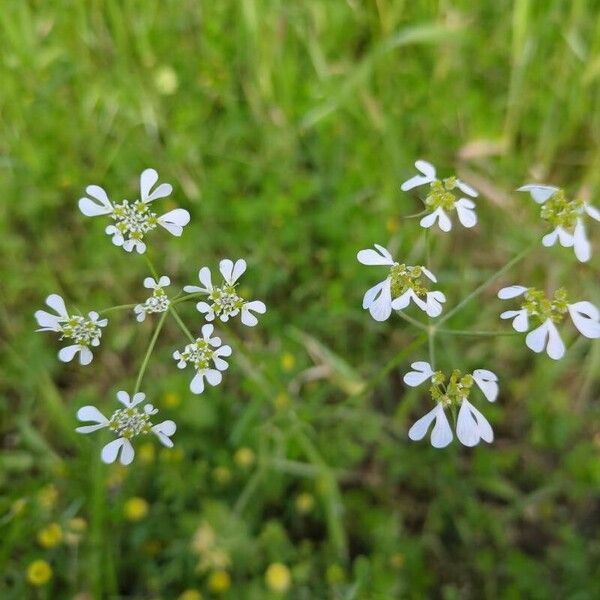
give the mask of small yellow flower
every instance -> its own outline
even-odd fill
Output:
[[[28,565],[27,572],[27,579],[30,584],[36,586],[44,586],[51,578],[53,573],[49,564],[45,560],[36,560]]]
[[[52,484],[48,484],[50,485],[45,486],[39,491],[37,496],[39,501],[40,505],[46,509],[51,509],[55,505],[58,498],[58,492],[57,488]]]
[[[174,94],[178,90],[179,83],[177,74],[173,68],[169,66],[162,66],[154,73],[154,83],[159,93],[166,96]]]
[[[228,572],[224,570],[216,570],[211,573],[208,579],[208,586],[210,590],[214,593],[219,594],[223,594],[230,588],[231,584],[231,580],[230,576]]]
[[[58,523],[51,523],[40,531],[39,532],[37,538],[40,545],[46,548],[50,548],[56,546],[62,541],[63,537],[63,533],[61,528]]]
[[[80,517],[75,517],[70,519],[67,525],[65,535],[65,539],[67,543],[71,545],[75,545],[79,543],[85,532],[87,528],[87,524],[86,520]]]
[[[228,484],[231,480],[231,471],[226,467],[222,466],[214,467],[212,474],[214,479],[218,484],[223,485]]]
[[[176,408],[181,404],[181,400],[180,395],[174,392],[166,392],[163,397],[163,406],[170,408]]]
[[[194,589],[190,589],[183,591],[178,598],[178,600],[202,600],[202,594],[198,591]]]
[[[291,582],[291,574],[289,568],[285,565],[281,563],[272,563],[268,568],[265,574],[265,581],[268,588],[276,592],[285,592],[290,588]]]
[[[149,510],[149,506],[147,502],[143,498],[137,497],[132,497],[125,502],[124,509],[124,514],[127,519],[131,521],[139,521],[143,519],[147,516]]]
[[[306,514],[312,510],[314,506],[314,498],[311,493],[304,492],[297,495],[295,504],[297,511],[302,514]]]
[[[291,371],[295,367],[296,361],[294,355],[289,352],[284,352],[281,358],[281,365],[283,370],[287,372]]]
[[[138,460],[144,464],[149,464],[154,462],[156,453],[154,444],[147,442],[142,444],[138,447],[136,452]]]
[[[237,450],[234,456],[234,460],[239,467],[245,468],[249,468],[254,464],[255,460],[255,455],[252,449],[246,447],[242,447]]]
[[[196,531],[191,542],[191,547],[193,551],[199,554],[204,552],[214,545],[215,541],[215,534],[213,528],[207,522],[203,522]]]

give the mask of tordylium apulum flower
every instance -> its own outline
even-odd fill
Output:
[[[153,212],[149,206],[152,201],[169,196],[172,191],[172,186],[164,182],[152,190],[158,179],[158,172],[153,169],[146,169],[140,175],[140,198],[131,203],[126,199],[119,203],[112,203],[105,190],[97,185],[91,185],[86,188],[86,193],[91,197],[84,197],[79,200],[79,208],[84,215],[89,216],[109,215],[114,223],[106,227],[105,232],[112,236],[112,243],[130,252],[135,248],[139,254],[145,253],[146,247],[144,240],[145,235],[160,225],[175,236],[181,236],[184,226],[189,223],[190,216],[188,211],[180,208],[174,209],[160,216]]]
[[[561,288],[556,291],[553,299],[547,298],[543,291],[518,285],[513,285],[501,289],[498,293],[498,298],[505,300],[522,296],[522,303],[520,309],[505,311],[499,316],[503,319],[513,319],[512,326],[518,332],[527,332],[533,324],[537,326],[526,335],[526,345],[537,354],[545,350],[550,358],[557,360],[563,357],[565,351],[565,347],[556,326],[562,321],[568,312],[574,325],[583,336],[593,339],[600,337],[600,313],[596,306],[588,301],[581,301],[572,304],[568,302],[567,292]]]
[[[430,317],[438,317],[442,311],[442,305],[446,300],[445,295],[440,291],[428,292],[426,278],[435,283],[438,279],[424,266],[410,266],[396,262],[387,249],[378,244],[374,244],[376,250],[370,249],[365,249],[358,252],[357,259],[362,264],[370,266],[389,266],[389,273],[386,279],[369,289],[365,294],[363,300],[363,308],[368,309],[373,318],[378,321],[386,321],[391,314],[392,309],[399,310],[406,308],[412,301]]]
[[[591,257],[591,246],[586,234],[583,220],[586,215],[600,222],[600,211],[595,207],[580,199],[569,200],[564,191],[560,188],[548,185],[528,184],[518,188],[516,191],[529,192],[534,201],[541,205],[541,217],[553,227],[552,231],[543,237],[542,242],[545,247],[552,247],[557,241],[564,247],[573,247],[577,259],[582,262],[588,261]]]
[[[475,212],[475,203],[470,199],[462,196],[463,193],[472,198],[478,197],[478,192],[466,183],[454,176],[440,180],[436,176],[436,170],[433,165],[423,160],[417,160],[414,165],[422,175],[416,175],[404,182],[401,186],[401,191],[407,191],[423,185],[429,185],[428,194],[425,200],[426,209],[429,213],[420,220],[420,225],[425,228],[429,228],[437,222],[440,229],[446,233],[452,229],[452,222],[448,214],[456,210],[459,221],[466,228],[474,227],[477,222],[477,216]]]
[[[191,293],[197,293],[206,294],[208,302],[202,301],[197,303],[196,307],[198,311],[204,314],[207,321],[212,321],[217,317],[224,323],[241,312],[241,322],[248,326],[254,326],[259,322],[253,312],[263,314],[267,311],[265,305],[260,299],[248,302],[237,294],[237,281],[246,269],[246,262],[243,258],[234,262],[228,258],[220,261],[219,268],[224,281],[218,286],[213,286],[211,272],[208,267],[204,267],[199,270],[198,277],[202,286],[189,285],[184,287],[184,291]]]
[[[428,380],[432,383],[429,389],[432,400],[437,404],[430,412],[416,421],[407,434],[411,440],[418,441],[425,437],[432,422],[434,426],[431,433],[431,443],[433,447],[440,448],[446,447],[453,439],[453,433],[445,412],[446,408],[458,409],[458,417],[456,423],[456,435],[463,445],[471,447],[477,445],[481,439],[491,444],[494,436],[491,426],[482,413],[475,408],[468,399],[474,383],[479,387],[488,401],[492,402],[496,400],[499,390],[497,376],[489,370],[477,369],[471,374],[463,374],[456,368],[448,378],[440,371],[434,371],[428,362],[420,361],[411,364],[412,370],[404,376],[404,382],[413,388]]]
[[[205,389],[204,378],[212,386],[218,385],[222,380],[221,372],[227,369],[229,365],[222,357],[229,357],[232,353],[231,346],[225,345],[221,346],[221,339],[217,337],[211,337],[215,327],[211,324],[205,324],[202,328],[202,337],[186,345],[184,349],[173,352],[173,357],[177,362],[178,368],[182,369],[186,367],[188,363],[192,365],[196,372],[190,384],[190,390],[195,394],[201,394]]]
[[[161,313],[167,311],[170,305],[170,301],[163,288],[170,285],[170,278],[166,276],[161,276],[157,281],[151,277],[146,277],[143,282],[144,287],[148,289],[153,289],[153,294],[143,304],[139,304],[134,307],[134,312],[136,315],[136,319],[140,322],[144,321],[147,314],[156,313]]]
[[[101,460],[108,464],[115,462],[120,452],[120,462],[124,465],[130,464],[134,458],[134,449],[131,442],[133,438],[153,433],[165,447],[172,447],[173,443],[170,438],[176,432],[176,424],[171,420],[166,420],[156,424],[151,423],[150,417],[159,411],[150,404],[145,404],[141,410],[136,407],[144,401],[146,397],[144,393],[135,393],[132,399],[127,392],[121,390],[116,393],[118,401],[125,406],[116,410],[108,420],[95,406],[88,405],[78,409],[77,418],[81,421],[95,423],[75,428],[78,433],[88,433],[107,427],[118,437],[105,445],[101,452]]]
[[[69,340],[73,343],[61,349],[58,354],[59,359],[64,362],[70,362],[79,352],[79,361],[81,365],[89,365],[94,357],[90,347],[99,347],[103,327],[107,326],[108,320],[99,318],[99,314],[94,311],[89,312],[87,318],[80,315],[69,315],[62,297],[57,294],[51,294],[46,299],[46,305],[58,314],[52,314],[44,310],[37,310],[34,315],[40,327],[37,331],[53,331],[60,334],[60,340]]]

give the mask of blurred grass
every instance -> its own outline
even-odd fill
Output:
[[[432,264],[452,307],[543,233],[535,205],[511,190],[532,179],[552,182],[597,203],[600,180],[600,6],[597,1],[431,2],[330,2],[143,0],[78,3],[5,0],[0,8],[0,338],[0,400],[2,444],[0,463],[0,561],[3,598],[37,597],[24,575],[29,562],[44,557],[55,571],[39,597],[174,598],[188,588],[219,596],[211,575],[223,567],[232,577],[226,598],[277,598],[263,577],[269,564],[282,561],[292,570],[291,598],[597,598],[600,551],[598,378],[600,346],[570,334],[568,355],[559,364],[527,352],[521,338],[478,339],[439,337],[437,355],[441,368],[491,367],[502,377],[499,403],[485,407],[497,435],[493,446],[468,450],[455,445],[442,452],[406,440],[408,424],[428,406],[424,393],[404,389],[400,378],[411,360],[427,357],[419,332],[397,319],[379,325],[360,309],[362,294],[377,276],[355,262],[356,251],[378,241],[409,261],[424,260],[423,238],[415,220],[402,220],[419,209],[416,197],[398,191],[417,157],[428,158],[445,173],[456,170],[482,191],[477,229],[433,236]],[[55,339],[35,333],[32,315],[49,292],[59,292],[84,310],[138,301],[146,264],[111,245],[100,223],[82,218],[75,204],[86,184],[99,183],[117,198],[135,194],[139,172],[150,165],[174,185],[173,205],[189,208],[193,221],[180,241],[154,234],[151,258],[180,285],[194,281],[198,267],[226,257],[246,256],[250,267],[243,284],[270,307],[257,330],[229,330],[237,355],[223,384],[199,398],[188,394],[188,373],[176,372],[170,354],[184,339],[173,321],[162,334],[143,386],[150,399],[179,424],[175,451],[141,450],[128,472],[99,464],[100,437],[82,439],[74,433],[76,408],[90,402],[111,408],[115,390],[132,386],[153,326],[115,315],[91,368],[58,365]],[[581,266],[567,250],[539,248],[447,323],[452,329],[503,329],[494,293],[502,283],[523,282],[550,290],[565,284],[573,298],[598,301],[598,259]],[[66,528],[74,515],[90,523],[81,540],[44,550],[35,538],[52,521]],[[136,523],[124,517],[124,502],[133,495],[147,499],[150,515]],[[253,449],[255,462],[243,468],[234,457],[241,446]],[[182,316],[195,329],[201,324],[190,305]],[[303,513],[296,499],[308,493],[315,505]],[[203,545],[190,545],[201,527]]]

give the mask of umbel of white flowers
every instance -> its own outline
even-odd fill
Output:
[[[595,339],[600,337],[600,312],[597,307],[587,300],[569,304],[566,290],[561,288],[556,291],[553,299],[547,298],[543,291],[518,285],[513,285],[501,289],[498,293],[498,298],[505,300],[522,297],[521,309],[505,311],[499,316],[503,319],[513,319],[512,326],[518,332],[528,332],[532,324],[538,325],[526,335],[526,345],[537,354],[545,350],[550,358],[557,360],[563,357],[565,353],[565,347],[556,325],[560,323],[568,312],[575,327],[584,337]]]
[[[140,198],[131,203],[127,200],[117,203],[112,202],[103,188],[97,185],[91,185],[86,188],[87,195],[79,200],[79,208],[84,215],[92,217],[106,215],[112,219],[113,224],[107,226],[105,232],[112,237],[113,244],[121,247],[129,253],[134,249],[141,254],[145,252],[146,248],[144,237],[159,225],[175,236],[181,236],[184,226],[188,224],[190,220],[189,212],[185,209],[177,208],[159,216],[151,210],[150,203],[155,200],[169,196],[172,191],[172,185],[163,183],[152,189],[158,180],[158,172],[153,169],[146,169],[140,175]]]
[[[477,216],[475,212],[475,203],[469,198],[465,198],[462,194],[475,198],[479,195],[476,190],[461,180],[454,176],[441,180],[437,178],[435,166],[423,160],[416,160],[415,167],[422,174],[413,176],[401,185],[401,191],[407,191],[420,186],[429,185],[428,195],[425,200],[425,206],[428,214],[420,220],[420,225],[425,228],[429,228],[437,222],[440,229],[444,232],[449,232],[453,226],[449,214],[455,211],[461,224],[468,229],[475,226],[477,222]]]
[[[433,273],[423,266],[413,266],[397,263],[387,249],[378,244],[374,244],[376,250],[370,249],[365,249],[358,252],[357,259],[362,264],[370,266],[389,266],[389,274],[385,279],[371,288],[364,294],[363,303],[363,308],[368,309],[372,317],[378,321],[386,321],[391,314],[392,310],[402,310],[413,302],[430,317],[438,317],[442,311],[442,305],[446,300],[445,295],[440,291],[428,292],[426,278],[435,283],[437,280]]]
[[[170,305],[170,301],[163,288],[169,286],[171,282],[169,277],[165,276],[161,276],[157,281],[151,277],[146,277],[143,282],[144,287],[148,289],[153,289],[153,294],[143,304],[139,304],[134,307],[134,311],[137,321],[143,322],[147,314],[160,313],[167,311]]]
[[[150,433],[154,434],[165,447],[172,447],[173,443],[170,438],[176,431],[176,424],[171,420],[166,420],[156,424],[151,423],[150,417],[155,415],[159,411],[150,404],[144,404],[142,411],[136,407],[145,400],[145,393],[135,393],[132,399],[127,392],[121,390],[116,393],[118,401],[125,407],[115,410],[111,417],[107,418],[94,406],[88,405],[79,409],[76,417],[81,421],[94,423],[76,428],[78,433],[89,433],[104,428],[108,428],[118,437],[106,444],[101,451],[101,460],[108,464],[115,462],[120,452],[120,464],[127,465],[133,461],[135,453],[132,443],[133,439],[139,436],[145,436]]]
[[[94,311],[88,312],[88,318],[78,315],[69,315],[62,297],[57,294],[51,294],[46,299],[46,305],[57,313],[55,314],[42,310],[36,311],[34,315],[40,327],[37,331],[52,331],[60,334],[60,340],[67,340],[74,342],[62,348],[57,355],[62,362],[70,362],[78,353],[80,365],[89,365],[94,357],[91,348],[99,346],[103,328],[107,325],[108,319],[99,319],[99,314]]]
[[[490,444],[493,440],[493,432],[489,423],[480,411],[475,408],[468,399],[474,382],[478,386],[488,401],[492,402],[496,400],[499,390],[497,375],[491,371],[477,368],[472,374],[463,374],[458,370],[454,370],[448,379],[441,371],[434,371],[428,362],[420,361],[411,364],[412,370],[404,376],[404,382],[411,387],[416,387],[428,380],[431,382],[430,393],[436,405],[431,411],[414,423],[408,434],[411,440],[418,441],[425,437],[431,424],[435,423],[431,433],[431,445],[436,448],[444,448],[453,441],[453,433],[444,410],[449,407],[459,408],[455,434],[463,445],[471,447],[477,445],[481,439]]]
[[[232,348],[226,344],[222,346],[220,337],[212,337],[214,326],[206,323],[201,329],[202,337],[185,346],[183,350],[174,352],[173,357],[177,362],[178,368],[183,369],[190,363],[195,370],[195,374],[190,384],[190,390],[195,394],[200,394],[205,390],[204,378],[212,386],[218,385],[222,380],[221,372],[227,369],[229,365],[223,358],[232,355]]]
[[[184,287],[184,292],[206,294],[208,302],[202,301],[197,303],[196,307],[199,312],[205,315],[205,319],[211,323],[217,316],[223,323],[240,314],[242,323],[251,327],[257,324],[258,320],[253,313],[263,314],[267,311],[265,305],[261,300],[246,301],[237,294],[237,282],[240,276],[245,272],[247,265],[245,259],[238,259],[235,263],[229,259],[220,260],[219,268],[224,281],[218,286],[213,286],[211,272],[208,267],[202,267],[198,273],[198,278],[202,286],[189,285]]]
[[[586,234],[584,223],[584,218],[588,216],[596,221],[600,221],[600,210],[581,199],[569,200],[563,190],[554,186],[537,184],[528,184],[518,188],[517,191],[528,192],[536,203],[541,204],[541,217],[553,227],[552,231],[543,237],[542,242],[544,246],[551,247],[558,241],[562,247],[573,247],[577,259],[582,262],[588,261],[591,257],[591,246]]]

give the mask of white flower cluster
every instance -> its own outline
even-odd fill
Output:
[[[201,394],[205,389],[205,382],[216,387],[222,380],[222,372],[228,368],[228,362],[223,359],[232,355],[230,345],[222,345],[220,338],[214,335],[214,325],[206,322],[201,329],[201,337],[194,339],[176,311],[175,305],[187,300],[205,296],[207,300],[198,302],[196,307],[206,321],[211,322],[217,318],[224,323],[240,314],[242,324],[253,327],[259,322],[256,315],[266,313],[266,305],[261,300],[245,301],[238,291],[238,280],[246,269],[246,260],[223,259],[219,264],[223,282],[217,286],[212,285],[211,271],[205,266],[199,272],[200,286],[185,286],[186,295],[169,296],[165,290],[172,282],[167,275],[156,276],[152,263],[148,260],[153,276],[143,279],[143,287],[153,292],[144,301],[137,304],[110,307],[102,313],[132,307],[137,322],[144,322],[148,315],[161,314],[138,375],[136,387],[131,398],[127,392],[120,390],[116,398],[125,408],[118,408],[108,419],[95,406],[85,406],[76,413],[79,420],[93,423],[76,428],[79,433],[88,433],[103,428],[109,428],[117,437],[103,448],[100,459],[109,464],[118,459],[125,466],[134,460],[133,438],[153,433],[164,446],[173,447],[171,436],[176,432],[176,424],[169,419],[153,425],[151,418],[159,411],[150,403],[138,407],[145,399],[145,394],[139,392],[139,387],[164,320],[170,312],[191,342],[172,354],[181,370],[190,364],[195,372],[189,388],[195,394]],[[172,185],[164,183],[157,186],[158,174],[154,169],[147,169],[140,175],[140,198],[132,202],[125,200],[119,203],[112,202],[103,188],[93,185],[86,187],[87,196],[79,199],[79,208],[85,216],[107,216],[113,221],[104,229],[112,238],[113,243],[130,253],[135,249],[140,255],[146,251],[146,235],[160,225],[176,236],[180,236],[191,218],[187,210],[178,208],[158,217],[151,209],[150,202],[171,195]],[[41,331],[52,331],[70,343],[59,351],[59,359],[64,362],[70,361],[78,354],[80,365],[89,365],[93,358],[92,347],[99,347],[103,329],[108,323],[107,318],[100,318],[100,312],[91,311],[86,317],[68,312],[63,299],[59,294],[51,294],[45,301],[54,314],[41,309],[34,314]]]

